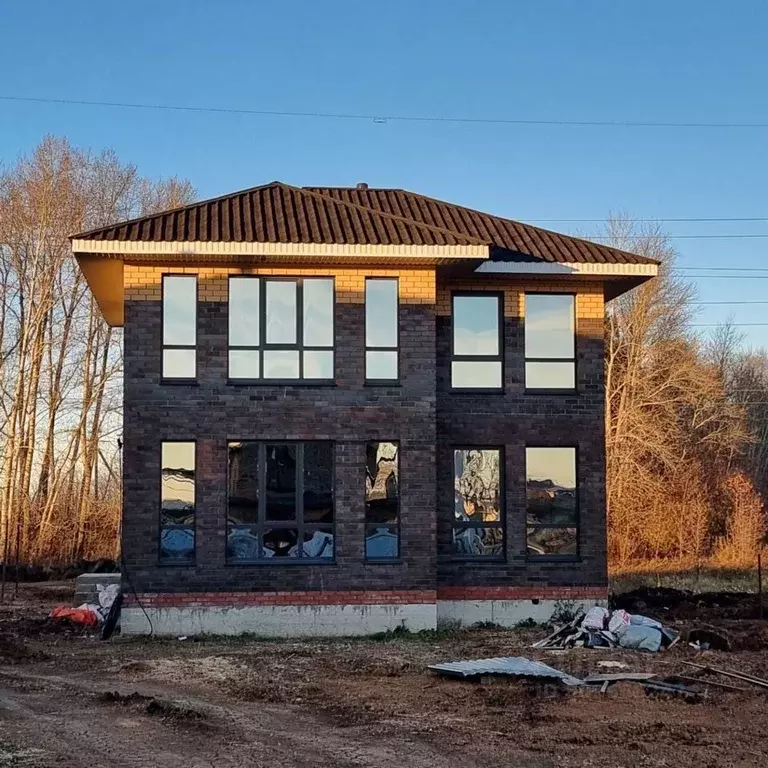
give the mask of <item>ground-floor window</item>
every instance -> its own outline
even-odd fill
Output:
[[[189,565],[195,562],[195,484],[195,442],[162,442],[161,447],[161,468],[160,535],[159,560],[163,564]]]
[[[229,562],[240,563],[267,561],[328,561],[334,558],[334,448],[332,442],[277,442],[233,441],[228,444],[228,487],[227,558]]]
[[[502,509],[503,501],[503,451],[499,448],[457,448],[453,450],[454,464],[454,516],[452,536],[453,544],[453,556],[458,557],[491,557],[500,558],[504,556],[504,538]]]
[[[526,447],[526,488],[527,550],[529,559],[558,557],[573,558],[578,556],[578,538],[579,512],[577,478],[577,452],[575,447]]]
[[[371,442],[366,444],[365,511],[365,559],[382,560],[395,559],[399,557],[399,520],[400,516],[399,447],[396,442]]]

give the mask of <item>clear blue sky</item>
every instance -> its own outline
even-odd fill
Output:
[[[539,119],[768,123],[768,4],[760,0],[648,0],[638,3],[603,0],[417,0],[260,2],[256,0],[133,0],[121,3],[32,1],[3,4],[0,93],[6,95],[296,111]],[[638,217],[768,217],[768,130],[565,127],[351,121],[164,112],[0,101],[0,161],[11,161],[47,134],[66,135],[79,146],[111,147],[147,174],[188,176],[204,198],[277,179],[296,184],[352,185],[357,182],[406,188],[521,220],[599,218],[620,210]],[[683,266],[767,267],[768,239],[714,240],[676,240]],[[698,280],[701,300],[763,299],[768,280]],[[768,233],[768,223],[668,223],[672,234]],[[700,322],[716,322],[733,312],[738,322],[768,322],[768,305],[703,308]],[[749,343],[768,345],[768,327],[746,329]],[[599,225],[552,223],[550,228],[587,233]]]

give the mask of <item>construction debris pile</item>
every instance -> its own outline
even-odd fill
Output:
[[[594,606],[585,613],[580,611],[572,621],[559,627],[547,637],[531,646],[540,649],[564,649],[578,647],[610,649],[619,647],[627,649],[654,652],[671,647],[679,640],[679,635],[652,618],[636,614],[630,614],[623,610],[616,610],[612,612],[602,606]]]

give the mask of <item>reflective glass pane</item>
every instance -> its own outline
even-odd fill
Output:
[[[296,520],[296,470],[297,448],[296,444],[268,444],[265,446],[266,454],[266,519],[273,521]]]
[[[527,548],[529,557],[560,555],[574,556],[578,555],[577,528],[528,528]]]
[[[303,536],[303,545],[301,553],[301,557],[305,558],[322,559],[332,559],[334,555],[334,540],[331,528],[325,529],[305,530]]]
[[[266,558],[299,558],[298,535],[298,529],[267,528],[264,533],[263,539],[262,556]]]
[[[194,379],[196,376],[196,351],[193,347],[192,349],[164,349],[162,360],[162,377],[168,379],[177,379],[189,378]]]
[[[495,295],[473,295],[471,296],[453,296],[453,349],[455,355],[499,355],[499,297]]]
[[[453,555],[458,556],[499,557],[503,556],[503,533],[500,526],[492,527],[454,527],[453,532]]]
[[[366,522],[371,523],[397,523],[399,515],[399,500],[400,502],[398,445],[390,442],[374,442],[366,444],[366,467],[365,490]]]
[[[527,447],[526,452],[526,474],[527,520],[529,524],[560,525],[577,524],[576,449],[568,447]]]
[[[332,279],[304,279],[303,284],[303,342],[305,346],[333,346],[334,339],[333,316],[334,305],[333,300],[333,292],[334,284]]]
[[[230,442],[228,448],[228,522],[233,523],[258,523],[259,487],[259,444],[252,442]]]
[[[231,561],[242,561],[244,562],[258,560],[261,556],[262,552],[259,542],[258,530],[257,526],[238,525],[233,525],[228,529],[227,538],[227,559]]]
[[[195,530],[193,526],[172,525],[160,528],[160,560],[165,563],[180,564],[190,564],[194,562],[195,548]]]
[[[297,284],[292,281],[266,281],[266,343],[287,344],[297,343]]]
[[[365,285],[366,346],[371,347],[387,347],[396,348],[398,343],[398,279],[367,279]]]
[[[334,352],[330,351],[307,351],[303,352],[303,379],[329,380],[333,380],[334,376]]]
[[[373,381],[380,380],[391,380],[396,381],[398,378],[398,351],[366,351],[366,379]]]
[[[174,524],[193,524],[195,513],[195,444],[191,442],[168,443],[162,443],[161,452],[162,469],[161,474],[161,525]]]
[[[575,389],[575,364],[571,362],[560,363],[554,362],[527,362],[525,366],[526,380],[525,385],[527,389]]]
[[[456,449],[454,453],[454,497],[455,517],[457,521],[472,522],[497,522],[501,520],[500,507],[501,499],[500,490],[501,482],[500,451],[493,449]]]
[[[243,277],[232,277],[229,281],[229,302],[228,306],[229,344],[236,346],[258,346],[260,337],[259,316],[259,290],[260,282],[259,278]]]
[[[502,385],[502,365],[500,361],[453,361],[451,385],[454,388],[487,388],[500,389]]]
[[[196,339],[197,277],[191,276],[164,276],[163,281],[163,344],[168,345],[195,345]]]
[[[332,522],[334,507],[333,501],[334,473],[334,451],[332,443],[318,442],[308,442],[303,444],[303,464],[304,484],[303,495],[305,523]]]
[[[529,293],[525,295],[525,357],[530,358],[574,358],[575,344],[574,296]]]
[[[265,350],[263,354],[263,360],[264,370],[263,377],[266,379],[298,379],[299,375],[299,352],[291,350]]]
[[[365,548],[365,557],[369,559],[390,559],[399,557],[399,532],[397,526],[379,525],[366,525]]]
[[[258,379],[260,374],[259,350],[229,350],[229,370],[228,374],[230,379]]]

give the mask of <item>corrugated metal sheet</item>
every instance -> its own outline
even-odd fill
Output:
[[[650,260],[621,250],[503,218],[399,189],[295,187],[279,182],[269,184],[168,211],[85,232],[74,238],[103,241],[158,242],[201,242],[309,243],[363,245],[486,245],[492,248],[494,258],[516,261],[577,262],[624,264],[655,263]]]
[[[505,675],[527,677],[550,678],[558,679],[568,685],[581,685],[582,681],[566,673],[551,667],[541,662],[533,661],[523,657],[499,657],[495,658],[453,662],[430,665],[429,669],[443,675],[463,677],[471,677],[485,675]]]

